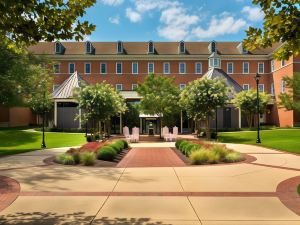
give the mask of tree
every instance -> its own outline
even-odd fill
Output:
[[[85,14],[85,10],[93,5],[97,1],[93,0],[75,0],[71,1],[53,0],[46,0],[42,1],[34,0],[27,1],[23,0],[5,0],[0,2],[0,39],[12,43],[29,45],[34,44],[42,40],[45,41],[63,40],[75,38],[75,40],[82,40],[85,35],[89,35],[96,27],[92,24],[81,20],[81,17]]]
[[[233,100],[232,99],[232,103],[238,108],[240,108],[241,111],[246,117],[249,128],[251,128],[253,124],[254,120],[254,117],[257,113],[257,94],[256,90],[252,89],[248,91],[243,91],[237,94]],[[270,101],[271,99],[271,95],[260,91],[259,96],[259,113],[261,114],[265,112],[266,110],[267,105]]]
[[[124,121],[127,126],[131,128],[136,126],[137,128],[140,124],[139,117],[139,104],[131,103],[133,102],[128,102],[127,104],[126,102],[127,109],[124,116]]]
[[[274,55],[275,58],[281,60],[287,59],[293,55],[298,55],[300,51],[300,19],[299,0],[252,0],[253,4],[257,5],[259,4],[261,8],[265,15],[264,20],[263,28],[256,28],[250,27],[246,32],[248,37],[243,42],[245,48],[250,51],[256,48],[264,48],[271,47],[275,43],[280,42],[284,44],[278,49],[276,51]]]
[[[293,77],[293,78],[287,76],[282,79],[285,81],[285,85],[287,89],[287,92],[281,93],[279,96],[280,101],[279,104],[282,107],[286,108],[286,110],[294,110],[300,112],[300,73],[295,73]]]
[[[187,85],[185,89],[181,92],[180,97],[180,103],[182,107],[186,110],[188,117],[193,118],[196,122],[205,121],[206,127],[206,135],[209,140],[210,137],[210,130],[209,121],[210,117],[214,115],[217,107],[222,107],[227,104],[229,99],[227,93],[232,91],[227,87],[226,83],[221,79],[216,78],[214,79],[201,78],[203,79],[198,79],[191,82]]]
[[[93,128],[94,134],[97,129],[100,133],[102,136],[102,131],[101,124],[106,121],[110,119],[111,117],[119,114],[125,112],[126,108],[125,102],[122,96],[118,93],[115,90],[111,85],[104,82],[93,85],[88,85],[84,86],[76,91],[75,92],[75,96],[78,102],[78,106],[82,111],[81,117],[81,121],[86,122],[91,119],[93,123]]]
[[[173,113],[179,110],[178,99],[179,101],[179,94],[180,92],[178,87],[173,84],[174,78],[170,78],[165,76],[155,75],[151,72],[145,79],[143,83],[138,86],[137,90],[138,94],[142,97],[140,104],[140,110],[146,114],[156,115],[162,120],[163,120],[164,115]],[[160,129],[162,126],[162,121],[160,122]],[[160,130],[160,138],[161,136],[161,128]]]

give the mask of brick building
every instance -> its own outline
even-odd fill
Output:
[[[282,76],[293,76],[293,72],[300,72],[300,57],[292,57],[286,61],[277,61],[272,58],[274,52],[280,45],[275,45],[271,48],[259,49],[249,52],[244,50],[240,42],[151,42],[120,42],[56,42],[50,43],[42,42],[28,49],[35,54],[46,56],[55,61],[54,68],[54,80],[53,89],[60,97],[53,99],[56,101],[53,120],[54,125],[59,126],[81,127],[79,121],[70,120],[66,125],[62,124],[67,120],[62,118],[63,113],[62,108],[72,108],[69,113],[76,113],[76,102],[69,96],[61,96],[67,91],[62,89],[63,83],[66,88],[76,84],[76,79],[82,79],[88,83],[94,83],[106,81],[112,85],[123,94],[127,101],[136,102],[139,98],[134,90],[137,86],[151,72],[165,76],[175,77],[175,84],[182,88],[190,81],[200,78],[212,70],[217,70],[234,84],[245,90],[256,87],[254,76],[260,72],[261,76],[259,90],[274,95],[274,101],[268,105],[268,109],[265,115],[261,115],[261,122],[267,124],[273,124],[281,127],[294,126],[300,122],[299,115],[292,111],[286,111],[276,106],[277,95],[285,91],[285,85],[282,80]],[[22,124],[34,123],[32,116],[27,109],[10,109],[0,108],[1,115],[0,123],[11,125],[21,125],[15,119],[18,113],[22,114],[26,111],[27,115]],[[155,122],[156,118],[145,115],[140,115],[140,124],[145,131],[146,121]],[[179,125],[182,130],[192,127],[182,114]],[[121,118],[115,118],[114,126],[115,132],[121,129],[116,124],[126,125]],[[240,121],[236,122],[234,126],[241,127],[244,123],[242,117],[238,116]],[[233,124],[225,124],[226,119],[219,121],[221,127],[229,127]],[[226,116],[225,110],[217,113],[221,116]],[[238,114],[231,114],[230,119],[235,118]],[[76,72],[76,76],[70,77]]]

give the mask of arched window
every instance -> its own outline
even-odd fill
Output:
[[[92,54],[92,46],[91,42],[87,41],[89,42],[86,42],[86,53],[90,54],[91,52]]]
[[[117,53],[119,54],[123,53],[123,43],[120,41],[118,41],[117,46]]]
[[[62,44],[60,42],[56,42],[55,45],[55,52],[56,54],[60,54],[62,51]]]
[[[185,45],[184,41],[181,41],[179,45],[179,53],[181,54],[185,54]]]
[[[154,46],[152,41],[149,41],[148,46],[148,52],[149,54],[153,54],[154,52]]]

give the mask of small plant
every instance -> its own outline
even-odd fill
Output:
[[[89,166],[94,165],[95,161],[96,158],[94,153],[92,152],[84,152],[80,154],[80,161],[84,164],[82,165]]]
[[[117,153],[113,148],[108,145],[109,146],[105,146],[100,149],[97,154],[97,158],[101,160],[112,161],[116,157]]]
[[[124,145],[124,149],[127,149],[129,146],[128,142],[125,140],[119,140],[122,141]]]
[[[175,144],[175,146],[178,150],[180,145],[184,140],[177,140]]]
[[[200,149],[200,146],[196,144],[192,143],[189,144],[185,146],[184,147],[184,151],[185,155],[189,156],[192,152],[198,149]]]
[[[228,151],[223,145],[219,145],[215,144],[211,147],[211,151],[218,155],[219,155],[220,161],[224,161],[226,155],[228,154]]]
[[[209,150],[201,149],[203,150],[198,150],[191,153],[189,157],[189,158],[192,162],[192,164],[200,165],[203,164],[207,163],[209,159]]]
[[[55,161],[58,163],[66,165],[74,165],[75,163],[73,156],[73,155],[67,153],[63,153],[61,154],[60,154],[57,156]]]
[[[122,149],[125,149],[125,143],[121,140],[117,140],[115,143],[119,145]]]
[[[179,150],[182,151],[185,145],[189,144],[189,142],[187,141],[182,141],[179,146]]]
[[[219,163],[221,160],[220,154],[217,152],[210,150],[206,150],[209,152],[207,153],[208,159],[207,163],[214,164]]]
[[[118,153],[119,153],[123,150],[122,145],[123,147],[123,143],[119,143],[115,142],[115,143],[108,145],[111,147]]]
[[[80,153],[77,149],[77,151],[74,151],[74,153],[72,153],[74,161],[75,164],[79,164],[80,162]]]
[[[242,154],[238,152],[232,151],[231,151],[225,156],[224,161],[227,162],[231,163],[234,162],[238,162],[244,160],[244,158]]]

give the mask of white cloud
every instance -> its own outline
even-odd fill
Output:
[[[121,5],[124,1],[125,0],[101,0],[102,4],[112,6],[117,6]]]
[[[131,22],[136,23],[140,21],[141,21],[142,17],[141,19],[141,14],[139,12],[135,11],[131,8],[127,8],[126,11],[126,17],[128,17]]]
[[[169,8],[162,11],[161,15],[160,20],[163,25],[163,26],[158,27],[157,32],[158,30],[158,35],[167,39],[172,40],[177,40],[186,39],[189,35],[190,27],[198,23],[199,19],[199,17],[195,15],[188,14],[186,10],[186,9],[181,6],[175,6],[170,8]]]
[[[247,15],[248,20],[249,20],[254,22],[263,20],[264,16],[264,14],[259,7],[254,7],[246,6],[242,9],[242,13],[246,13]]]
[[[117,24],[117,26],[120,22],[120,18],[119,15],[117,15],[113,17],[109,17],[109,22],[113,24]]]
[[[136,9],[139,12],[144,12],[157,9],[160,10],[165,8],[179,5],[179,2],[175,1],[165,0],[136,0],[134,1]]]
[[[208,38],[213,38],[219,36],[221,36],[227,34],[232,34],[237,33],[242,29],[246,27],[246,21],[242,19],[235,19],[231,16],[226,13],[218,19],[216,16],[213,16],[211,20],[207,29],[203,29],[200,25],[192,30],[192,35],[199,39]]]

